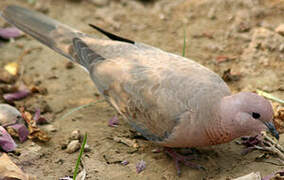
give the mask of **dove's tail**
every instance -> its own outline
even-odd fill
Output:
[[[73,61],[77,61],[73,49],[73,42],[74,38],[79,38],[85,36],[84,34],[78,31],[56,21],[42,14],[14,5],[10,5],[5,8],[4,9],[1,14],[2,17],[11,24],[38,40],[52,49]]]

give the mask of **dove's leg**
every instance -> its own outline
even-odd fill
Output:
[[[164,148],[164,151],[175,161],[177,172],[180,177],[181,173],[180,164],[181,163],[189,167],[197,169],[203,169],[205,168],[197,164],[195,164],[189,161],[192,160],[196,159],[196,154],[182,155],[178,153],[173,149],[171,148],[166,148],[168,147]]]

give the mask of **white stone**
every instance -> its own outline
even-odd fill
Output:
[[[72,140],[68,145],[66,151],[67,153],[71,153],[70,154],[75,152],[79,150],[81,146],[79,142],[79,140]]]

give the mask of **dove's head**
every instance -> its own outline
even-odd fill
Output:
[[[241,136],[250,135],[255,135],[260,133],[261,131],[266,130],[270,131],[273,136],[279,139],[279,134],[276,130],[273,121],[273,111],[271,103],[267,100],[260,96],[254,93],[246,92],[243,92],[230,96],[225,97],[222,102],[222,121],[226,124],[226,128],[230,129],[231,137],[236,138]]]

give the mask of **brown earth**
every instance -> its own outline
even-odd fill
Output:
[[[68,154],[60,147],[73,130],[80,129],[82,133],[88,132],[88,141],[91,151],[84,154],[84,160],[87,173],[87,179],[200,179],[228,179],[245,175],[253,171],[260,171],[261,175],[267,175],[282,168],[277,165],[277,158],[273,157],[263,160],[256,160],[263,152],[255,151],[245,156],[239,155],[244,147],[233,142],[218,146],[199,149],[200,153],[198,160],[194,161],[206,167],[207,171],[201,171],[182,166],[182,177],[177,177],[174,163],[165,153],[153,153],[152,150],[158,148],[154,143],[141,139],[133,139],[134,135],[129,125],[120,117],[120,124],[117,128],[108,127],[108,120],[117,113],[105,102],[98,103],[76,112],[63,119],[62,116],[73,108],[102,99],[85,71],[78,66],[71,69],[66,68],[67,59],[46,48],[30,37],[26,36],[12,42],[0,43],[0,67],[19,58],[24,51],[32,49],[30,53],[24,56],[22,64],[24,71],[23,80],[29,85],[36,83],[43,87],[47,88],[48,93],[44,95],[36,94],[17,103],[17,105],[25,104],[31,109],[37,106],[45,107],[48,112],[44,114],[50,119],[57,132],[50,132],[51,140],[47,143],[43,143],[28,141],[19,146],[20,156],[12,156],[14,161],[28,173],[35,175],[41,180],[57,179],[68,175],[72,175],[78,153]],[[110,31],[133,40],[143,42],[173,53],[182,54],[184,31],[186,35],[186,57],[193,59],[215,71],[222,76],[224,71],[231,69],[231,73],[241,79],[228,82],[233,92],[261,89],[284,99],[284,37],[275,32],[275,28],[283,23],[284,7],[284,1],[280,0],[174,0],[160,0],[147,2],[131,0],[115,0],[99,4],[86,0],[37,0],[35,4],[29,4],[24,0],[0,0],[0,9],[9,4],[16,4],[43,11],[49,16],[87,33],[99,34],[87,25],[90,23],[95,24]],[[137,141],[139,149],[117,142],[114,137],[118,137],[131,141]],[[143,159],[147,164],[146,168],[141,174],[136,174],[136,163]],[[130,162],[127,166],[123,166],[118,162],[126,159]],[[5,23],[1,18],[0,25],[4,27]],[[280,143],[284,144],[282,137]]]

